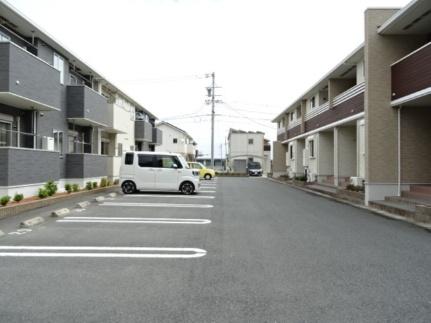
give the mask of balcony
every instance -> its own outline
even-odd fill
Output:
[[[14,44],[9,42],[0,42],[0,103],[17,108],[29,110],[50,111],[59,111],[61,99],[61,94],[60,73],[50,65],[39,58]]]
[[[77,153],[70,153],[66,155],[66,178],[87,178],[102,177],[107,176],[113,172],[108,169],[109,160],[109,156],[93,154]]]
[[[150,122],[143,120],[136,120],[135,123],[135,140],[138,141],[143,141],[152,142],[153,138],[153,126]]]
[[[0,186],[5,186],[22,185],[36,183],[42,183],[51,180],[57,180],[60,176],[60,172],[59,153],[54,151],[40,150],[16,147],[0,147],[0,169],[2,170],[0,173]]]
[[[418,49],[391,65],[392,89],[392,94],[393,106],[397,103],[400,104],[415,98],[423,97],[424,95],[431,94],[431,42]]]
[[[67,88],[67,116],[68,120],[78,125],[85,126],[93,126],[107,128],[112,127],[110,116],[110,109],[114,107],[107,103],[107,99],[95,91],[88,87],[83,85],[69,85]]]
[[[361,83],[356,85],[336,96],[333,100],[332,108],[329,108],[329,104],[327,103],[317,108],[317,112],[313,111],[306,115],[305,122],[305,133],[333,123],[353,116],[363,112],[364,110],[364,99],[365,83]]]
[[[152,132],[152,143],[156,145],[161,145],[162,143],[162,131],[160,129],[153,127]]]

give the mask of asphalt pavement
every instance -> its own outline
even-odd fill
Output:
[[[206,191],[188,198],[178,194],[148,193],[108,198],[83,210],[74,210],[63,218],[52,218],[28,231],[16,231],[15,219],[0,220],[0,227],[6,234],[0,238],[0,322],[393,322],[431,322],[431,233],[403,222],[389,220],[366,211],[319,197],[261,178],[219,178],[203,182]],[[54,206],[20,215],[19,220],[30,216],[47,215]]]

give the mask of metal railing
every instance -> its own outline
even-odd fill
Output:
[[[26,148],[29,149],[47,149],[43,147],[46,141],[46,136],[41,136],[36,134],[16,131],[2,128],[4,129],[0,129],[0,147]]]

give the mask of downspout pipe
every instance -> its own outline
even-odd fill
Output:
[[[398,109],[398,153],[398,196],[401,196],[401,115],[402,105],[400,105]]]

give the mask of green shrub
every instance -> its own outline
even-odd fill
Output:
[[[108,182],[107,178],[102,178],[100,183],[100,187],[106,187]]]
[[[93,187],[91,182],[86,182],[86,189],[88,190],[92,190]]]
[[[112,182],[108,180],[107,182],[107,186],[111,186],[113,183]]]
[[[119,179],[115,179],[113,183],[114,185],[118,185],[119,183]]]
[[[55,182],[51,180],[46,183],[45,183],[44,187],[47,192],[49,196],[51,196],[55,194],[58,188],[57,189],[57,184],[55,184]]]
[[[364,191],[364,187],[360,186],[357,186],[350,184],[346,186],[346,189],[351,191],[358,192],[362,192]]]
[[[306,182],[307,179],[305,175],[301,176],[296,176],[295,179],[297,181]]]
[[[98,187],[98,183],[97,182],[93,182],[92,185],[93,189],[97,188]]]
[[[71,184],[65,184],[65,186],[64,187],[66,192],[70,194],[72,192],[72,188]]]
[[[16,202],[21,202],[19,201],[23,200],[24,196],[23,194],[15,193],[13,200]]]
[[[39,188],[38,197],[42,199],[48,197],[49,195],[49,194],[46,188],[42,187],[43,188]]]
[[[77,184],[72,184],[72,191],[74,192],[78,192],[79,190],[79,185]]]
[[[9,202],[11,198],[12,197],[5,195],[7,196],[2,196],[0,199],[0,203],[2,206],[6,206]]]

